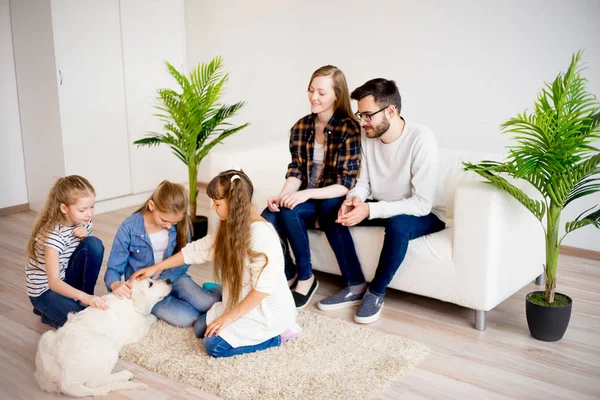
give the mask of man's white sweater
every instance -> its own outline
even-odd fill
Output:
[[[445,210],[440,201],[441,192],[438,188],[438,147],[435,137],[427,127],[405,119],[405,124],[401,135],[394,142],[386,144],[378,138],[367,138],[363,131],[361,139],[362,155],[360,172],[356,186],[347,194],[347,198],[357,196],[364,202],[368,197],[378,202],[369,203],[370,211],[369,219],[380,218],[389,218],[393,216],[403,214],[417,216],[424,216],[432,212],[443,221],[445,221]]]

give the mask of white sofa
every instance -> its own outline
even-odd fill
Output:
[[[544,245],[541,225],[526,209],[510,196],[481,180],[476,174],[462,171],[462,161],[476,161],[491,159],[489,155],[442,149],[440,153],[440,184],[447,213],[446,228],[439,232],[411,241],[406,257],[389,286],[394,289],[438,299],[475,310],[475,329],[485,330],[487,312],[541,275],[543,271]],[[289,158],[287,140],[256,146],[237,147],[225,146],[210,154],[210,172],[212,177],[226,168],[241,167],[254,182],[256,208],[260,211],[265,207],[267,197],[278,194],[283,184]],[[383,241],[384,228],[358,226],[350,229],[366,280],[371,280],[374,275]],[[340,275],[339,266],[323,232],[309,230],[313,269]],[[214,230],[216,221],[212,215],[209,229]]]

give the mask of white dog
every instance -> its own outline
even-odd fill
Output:
[[[132,282],[132,299],[122,300],[111,294],[104,296],[109,306],[109,310],[101,310],[90,307],[78,313],[70,315],[65,325],[57,330],[44,333],[39,342],[36,357],[36,368],[35,377],[42,389],[51,392],[62,393],[76,397],[105,395],[114,390],[134,389],[147,389],[147,384],[130,382],[133,376],[127,369],[113,374],[112,371],[118,360],[122,346],[140,341],[148,333],[156,318],[151,312],[153,306],[171,292],[170,282],[147,279]]]

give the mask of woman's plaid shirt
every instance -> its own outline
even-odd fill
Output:
[[[357,121],[337,111],[332,117],[324,130],[325,135],[323,168],[317,182],[316,188],[326,187],[335,184],[340,184],[351,190],[355,185],[360,165],[361,156],[360,141],[360,127]],[[290,151],[292,160],[288,167],[286,178],[295,177],[302,181],[300,190],[307,188],[313,159],[313,152],[315,133],[315,126],[316,114],[309,114],[297,122],[292,128],[290,134]]]

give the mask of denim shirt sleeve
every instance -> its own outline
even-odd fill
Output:
[[[108,261],[107,270],[104,277],[104,281],[108,291],[112,291],[110,287],[113,282],[120,281],[125,272],[125,269],[128,263],[129,254],[130,236],[129,232],[127,232],[128,228],[123,224],[122,224],[116,234]]]

